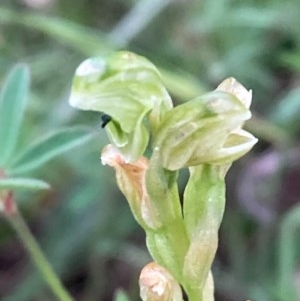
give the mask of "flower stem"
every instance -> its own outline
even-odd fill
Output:
[[[188,298],[189,301],[203,301],[202,298],[202,294],[200,294],[198,290],[194,290],[196,291],[191,291],[187,292]]]
[[[6,215],[7,218],[12,227],[14,228],[31,258],[43,276],[45,280],[58,300],[63,301],[75,301],[64,287],[60,280],[57,276],[52,267],[48,261],[45,257],[37,242],[31,233],[30,230],[18,210],[16,210],[12,215]]]

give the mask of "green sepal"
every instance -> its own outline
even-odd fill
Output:
[[[240,100],[230,93],[219,91],[215,91],[199,97],[193,100],[178,106],[167,113],[158,129],[154,134],[154,138],[153,147],[158,149],[161,155],[161,161],[164,168],[171,170],[177,170],[183,167],[194,166],[205,163],[230,163],[244,154],[256,143],[257,139],[250,134],[240,129],[244,122],[251,117],[251,113]]]
[[[139,158],[144,152],[148,143],[149,137],[144,122],[147,116],[151,128],[155,130],[166,112],[172,109],[172,103],[169,95],[163,85],[158,71],[154,65],[146,59],[142,57],[129,52],[117,52],[105,57],[92,58],[85,61],[77,68],[73,82],[69,103],[73,106],[83,110],[90,110],[102,112],[112,117],[112,121],[107,124],[107,130],[112,143],[120,149],[126,158],[128,162],[133,162]]]

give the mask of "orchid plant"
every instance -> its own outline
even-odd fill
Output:
[[[218,244],[218,233],[225,206],[225,176],[231,164],[250,150],[258,140],[242,128],[244,122],[251,117],[250,107],[252,92],[247,90],[233,78],[226,79],[213,91],[174,107],[170,96],[164,86],[159,72],[153,64],[145,58],[130,52],[116,52],[105,57],[89,58],[76,69],[69,103],[76,108],[101,112],[103,124],[111,143],[103,149],[101,157],[102,163],[114,167],[118,185],[128,202],[135,219],[145,231],[147,247],[154,261],[143,268],[140,277],[140,294],[143,301],[183,301],[182,288],[190,301],[214,301],[214,288],[211,268]],[[177,182],[179,171],[185,168],[189,169],[189,179],[185,188],[182,203],[179,196]],[[145,157],[146,149],[150,155]]]

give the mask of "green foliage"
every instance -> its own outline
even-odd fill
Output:
[[[91,138],[87,128],[76,128],[61,130],[49,136],[34,144],[28,144],[28,148],[18,156],[16,148],[22,124],[23,116],[25,111],[29,89],[29,74],[27,66],[19,65],[13,68],[3,86],[0,101],[0,141],[1,145],[0,152],[0,160],[1,172],[3,179],[0,179],[0,187],[2,190],[27,189],[33,190],[44,189],[49,189],[50,185],[41,180],[26,178],[14,177],[37,168],[40,167],[53,158],[83,143]]]

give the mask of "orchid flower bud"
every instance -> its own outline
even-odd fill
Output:
[[[151,262],[144,267],[141,272],[139,281],[140,289],[140,296],[143,301],[183,301],[182,292],[180,286],[178,283],[168,271],[154,262]]]
[[[232,89],[232,85],[226,86],[226,80],[224,85],[221,84],[220,90],[215,91],[199,97],[193,100],[178,106],[166,114],[159,128],[154,134],[154,148],[158,149],[161,155],[161,162],[164,168],[171,170],[177,170],[183,167],[194,166],[205,163],[230,163],[237,159],[250,150],[257,141],[251,134],[240,129],[244,122],[252,116],[248,108],[249,104],[250,92],[244,93],[239,90],[239,93],[233,94],[236,90]],[[235,89],[239,85],[235,82]],[[229,91],[224,91],[227,87]]]
[[[148,130],[144,124],[144,120],[147,116],[151,128],[155,130],[164,114],[172,108],[172,102],[170,97],[163,85],[158,71],[154,65],[146,59],[142,57],[129,52],[118,52],[106,57],[91,58],[83,62],[77,69],[73,81],[72,89],[69,101],[71,105],[83,110],[90,110],[102,112],[109,116],[110,120],[105,124],[105,128],[112,143],[121,150],[126,162],[133,162],[143,155],[149,140]]]

